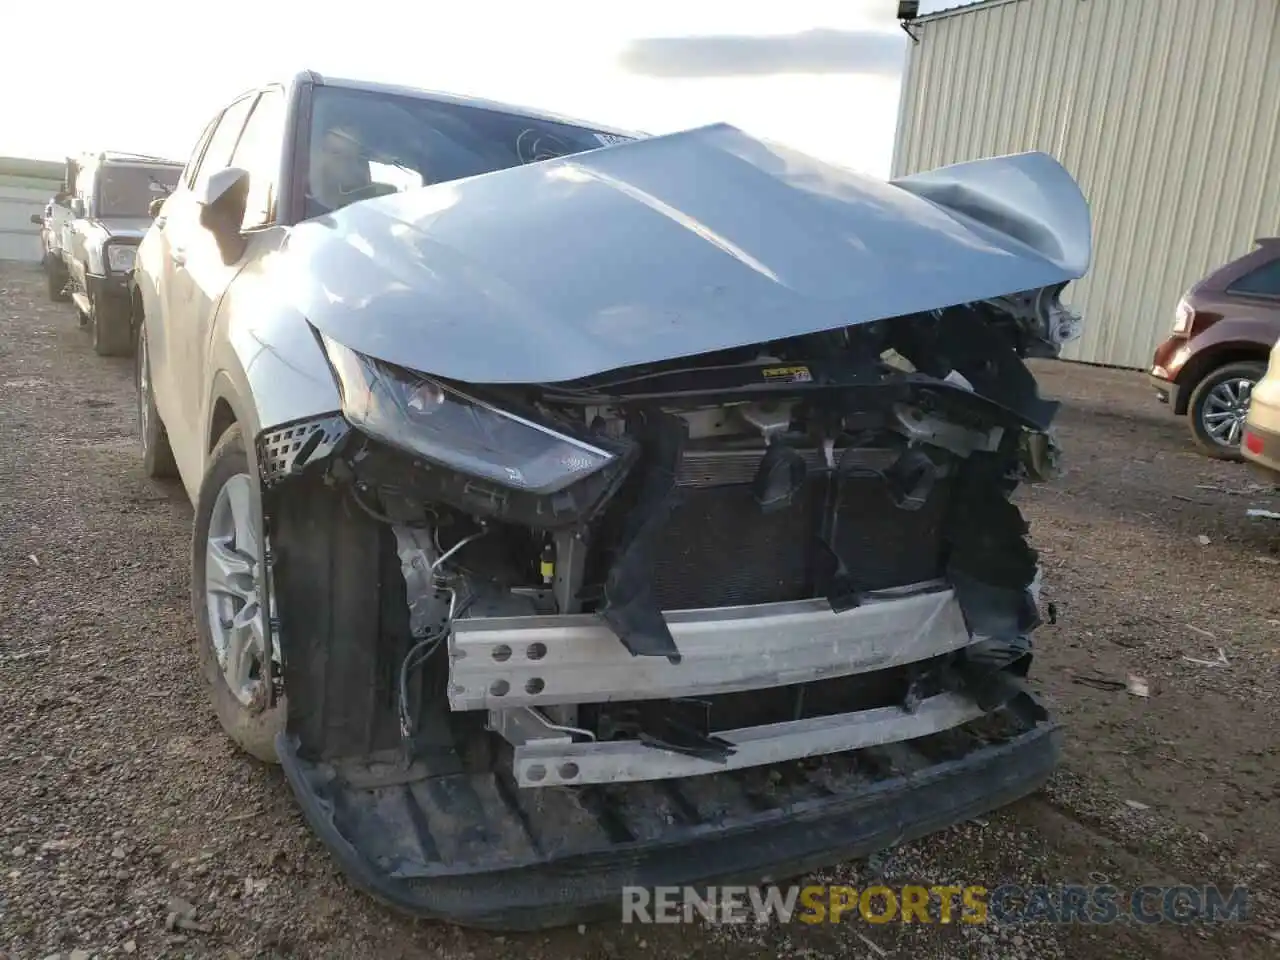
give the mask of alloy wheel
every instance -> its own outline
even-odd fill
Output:
[[[145,328],[138,337],[138,355],[137,359],[138,369],[138,416],[144,450],[149,441],[151,390],[151,385]]]
[[[1254,382],[1246,378],[1237,377],[1226,380],[1214,386],[1205,398],[1201,415],[1206,433],[1221,446],[1233,448],[1238,446],[1241,440]]]
[[[240,703],[253,710],[261,710],[267,706],[267,683],[271,681],[271,672],[264,669],[269,602],[269,581],[261,568],[258,535],[252,520],[250,478],[245,474],[237,474],[228,479],[218,493],[211,515],[206,543],[205,590],[210,634],[220,670],[229,689]]]

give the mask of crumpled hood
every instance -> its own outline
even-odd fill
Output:
[[[1088,205],[1071,176],[1051,156],[1035,153],[971,162],[885,183],[755,139],[728,125],[714,125],[366,201],[294,228],[282,266],[298,307],[317,329],[359,352],[442,377],[476,383],[561,382],[623,367],[778,339],[1000,296],[1078,278],[1086,272],[1092,251]]]

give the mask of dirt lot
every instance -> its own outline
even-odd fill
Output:
[[[69,307],[49,305],[34,270],[0,264],[0,958],[140,956],[397,958],[694,957],[1265,957],[1280,952],[1280,760],[1275,733],[1280,716],[1280,523],[1245,519],[1246,507],[1280,505],[1239,466],[1208,461],[1192,451],[1183,428],[1152,400],[1138,375],[1055,364],[1037,367],[1046,392],[1066,402],[1059,422],[1069,471],[1059,483],[1023,493],[1060,620],[1039,632],[1035,676],[1069,730],[1066,763],[1046,792],[979,822],[823,874],[823,882],[1026,883],[1243,883],[1251,887],[1251,920],[1219,926],[903,926],[899,925],[630,927],[615,924],[505,939],[405,920],[350,889],[304,825],[279,772],[234,753],[217,726],[197,678],[187,597],[190,509],[181,490],[144,481],[137,456],[131,361],[96,359]],[[165,929],[173,896],[189,902],[205,931]],[[1124,682],[1130,673],[1148,680],[1149,698],[1098,686],[1095,679]]]

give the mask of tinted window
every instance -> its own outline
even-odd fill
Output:
[[[1257,296],[1280,297],[1280,260],[1275,260],[1253,270],[1231,284],[1228,288],[1228,292]]]
[[[309,217],[373,196],[430,185],[597,148],[626,138],[560,122],[543,120],[477,107],[451,104],[409,96],[321,87],[315,92],[306,184]]]
[[[250,96],[235,102],[224,111],[199,163],[193,183],[206,179],[209,175],[230,165],[231,156],[249,110],[254,98]]]
[[[273,89],[263,92],[251,114],[233,154],[231,165],[248,170],[250,177],[243,228],[248,229],[268,224],[273,217],[276,181],[281,162],[284,119],[284,98],[281,92]]]
[[[111,164],[100,167],[98,185],[98,216],[106,217],[117,216],[142,217],[147,215],[150,202],[154,199],[166,197],[176,186],[181,172],[177,169],[153,166],[123,166]]]

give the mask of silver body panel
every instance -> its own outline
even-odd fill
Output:
[[[472,383],[552,382],[981,300],[1078,278],[1087,270],[1091,248],[1088,206],[1071,176],[1049,155],[1034,153],[979,161],[885,183],[750,137],[727,124],[626,143],[361,202],[295,227],[283,258],[281,282],[293,293],[297,311],[330,337],[362,353],[431,374]]]

